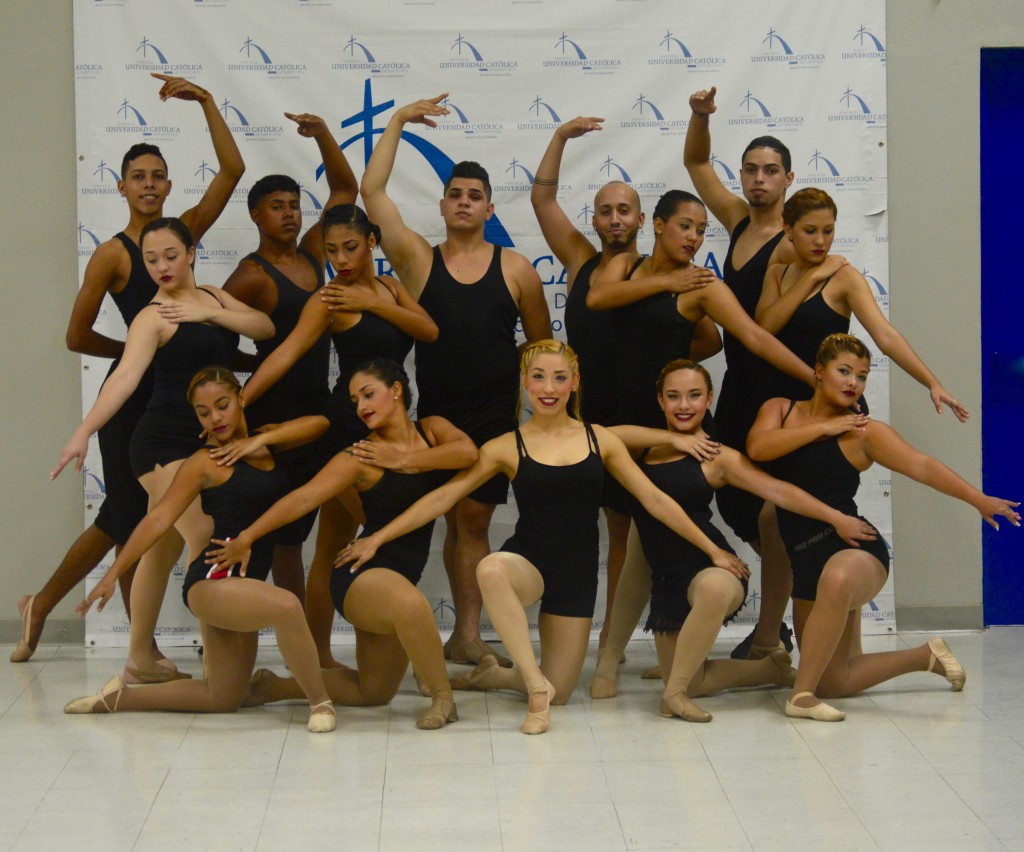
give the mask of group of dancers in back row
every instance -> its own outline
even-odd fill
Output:
[[[302,235],[299,186],[277,174],[255,181],[247,201],[260,241],[220,289],[195,283],[195,243],[218,219],[245,167],[211,93],[182,78],[161,78],[161,98],[197,101],[204,111],[220,169],[198,204],[175,219],[162,215],[172,184],[158,148],[140,143],[125,154],[118,187],[129,208],[129,224],[91,257],[68,327],[69,349],[115,360],[93,406],[62,452],[52,476],[72,461],[80,471],[91,435],[98,431],[107,495],[96,522],[81,535],[40,593],[20,599],[23,635],[11,661],[29,660],[54,605],[116,546],[112,567],[78,608],[103,607],[119,587],[132,623],[127,664],[96,693],[68,703],[66,713],[148,710],[219,712],[282,700],[308,700],[313,733],[335,729],[335,705],[384,705],[394,696],[411,660],[420,691],[432,700],[416,726],[433,730],[459,718],[452,689],[506,689],[526,694],[525,734],[547,731],[551,707],[568,701],[583,669],[597,597],[599,511],[604,508],[609,535],[607,612],[591,696],[613,697],[624,648],[648,602],[664,689],[659,712],[699,723],[712,719],[693,699],[727,688],[765,684],[788,685],[787,715],[835,722],[845,715],[821,699],[851,695],[904,672],[933,671],[962,689],[964,671],[941,638],[905,652],[861,653],[858,610],[882,588],[888,571],[888,548],[853,502],[860,476],[874,461],[969,503],[994,527],[998,515],[1018,526],[1017,503],[988,496],[869,416],[862,396],[871,361],[867,346],[847,333],[853,313],[886,355],[929,389],[935,407],[968,416],[879,310],[862,275],[830,253],[837,211],[826,192],[807,188],[785,200],[793,176],[787,148],[771,136],[754,139],[742,155],[742,199],[726,190],[711,167],[709,120],[716,90],[693,94],[683,160],[698,194],[672,189],[653,211],[654,248],[648,257],[636,250],[644,215],[634,188],[612,181],[593,200],[597,248],[571,222],[557,201],[558,172],[567,141],[601,129],[602,119],[579,117],[558,127],[536,171],[531,198],[543,236],[567,272],[566,343],[554,340],[542,284],[527,258],[483,239],[493,208],[487,172],[475,162],[456,163],[439,202],[446,238],[435,247],[407,225],[387,189],[405,124],[436,125],[444,95],[395,110],[358,184],[326,123],[317,116],[285,114],[319,149],[331,195],[320,221]],[[152,638],[171,568],[187,546],[184,602],[200,622],[205,652],[202,680],[176,670]],[[758,625],[740,659],[706,659],[722,625],[743,605],[749,571],[710,520],[713,495],[730,527],[761,554],[763,601]],[[417,586],[428,556],[433,520],[447,518],[443,554],[457,617],[452,635],[443,645],[429,604]],[[723,281],[693,262],[708,224],[706,205],[731,234]],[[487,532],[495,506],[507,500],[510,482],[519,512],[514,535],[492,553]],[[258,629],[273,627],[290,676],[254,669]],[[335,611],[355,628],[356,668],[334,661],[329,639]],[[92,330],[103,298],[109,292],[129,328],[123,345]],[[715,323],[725,328],[726,373],[712,424],[712,380],[700,362],[723,347]],[[778,639],[789,596],[801,655],[798,671]],[[511,659],[500,656],[479,637],[483,604]],[[320,511],[314,560],[305,583],[300,549]],[[540,661],[533,650],[525,607],[539,601]],[[418,398],[415,409],[403,363],[414,349]],[[380,247],[396,276],[375,275],[373,251]],[[333,342],[341,375],[328,389],[328,358]],[[236,351],[240,334],[257,341],[255,357]],[[476,666],[450,681],[445,660]],[[243,388],[234,371],[253,373]]]

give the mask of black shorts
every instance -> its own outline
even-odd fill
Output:
[[[239,577],[240,566],[236,564],[227,572],[221,574],[213,571],[214,566],[205,564],[206,554],[205,550],[202,555],[196,558],[188,567],[182,588],[182,596],[185,606],[190,610],[188,599],[190,590],[197,582],[209,580],[213,582],[228,577]],[[273,550],[272,546],[269,542],[264,541],[256,543],[252,550],[246,573],[246,578],[264,582],[270,574]],[[210,575],[215,572],[215,576]]]
[[[787,540],[786,548],[793,571],[793,598],[808,601],[816,600],[817,586],[826,563],[834,555],[845,550],[849,550],[866,552],[876,557],[882,565],[888,576],[890,569],[890,559],[888,546],[880,535],[874,540],[860,542],[860,548],[853,548],[840,538],[833,527],[827,526],[810,538],[791,546]]]
[[[689,586],[698,573],[710,566],[706,565],[702,567],[680,567],[679,570],[652,575],[652,588],[649,615],[644,627],[645,632],[671,634],[678,633],[692,609],[688,599]],[[743,598],[737,608],[724,619],[723,624],[728,624],[744,606],[748,591],[748,579],[742,579]]]
[[[423,566],[395,565],[381,564],[380,560],[375,560],[368,564],[363,566],[355,574],[351,573],[347,565],[336,569],[331,573],[330,586],[331,600],[337,612],[344,617],[344,604],[346,596],[355,582],[368,571],[377,568],[393,571],[409,580],[413,585],[417,585],[422,576]]]
[[[512,538],[503,544],[499,551],[514,553],[528,560],[541,574],[544,584],[540,605],[540,612],[558,616],[593,619],[598,587],[598,554],[583,555],[575,554],[570,558],[552,558],[533,553]]]
[[[518,394],[518,385],[514,392],[498,392],[481,402],[482,395],[476,395],[471,399],[455,400],[433,403],[428,406],[419,405],[418,418],[434,415],[444,417],[469,436],[477,447],[516,428],[515,411]],[[484,504],[495,505],[507,503],[510,481],[504,474],[497,474],[467,496]]]

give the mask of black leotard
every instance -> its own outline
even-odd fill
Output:
[[[689,357],[696,324],[679,313],[676,293],[659,293],[611,311],[616,353],[616,390],[618,397],[617,423],[664,428],[664,416],[657,402],[655,387],[661,370],[670,360]],[[629,280],[644,259],[639,258],[625,277]]]
[[[603,257],[598,252],[581,266],[569,292],[564,309],[564,319],[567,342],[577,354],[582,379],[581,420],[606,426],[614,425],[617,407],[615,347],[611,345],[613,330],[610,311],[597,311],[586,307],[586,299],[591,287],[591,276]]]
[[[108,422],[97,433],[103,471],[104,499],[94,521],[95,526],[121,545],[125,544],[135,527],[147,512],[148,496],[133,473],[129,453],[131,437],[148,404],[153,388],[153,370],[149,367],[142,377],[137,388]],[[149,303],[156,294],[158,287],[146,269],[140,248],[122,231],[114,235],[123,245],[130,258],[130,273],[124,287],[118,292],[108,291],[126,324],[130,325],[139,311]],[[108,378],[121,361],[119,357],[112,362],[107,374]]]
[[[689,586],[696,574],[711,565],[709,556],[648,513],[641,505],[637,504],[633,514],[645,556],[652,571],[652,593],[650,611],[645,630],[666,633],[677,633],[691,610],[687,595]],[[656,486],[679,504],[690,518],[716,545],[731,553],[735,552],[712,522],[711,503],[714,493],[704,474],[701,461],[688,455],[676,460],[653,464],[646,461],[648,451],[644,450],[640,463],[641,468]],[[745,598],[748,583],[742,580]],[[726,624],[742,606],[727,617]]]
[[[605,473],[596,437],[589,424],[585,424],[589,450],[588,455],[578,463],[561,466],[543,464],[530,457],[518,427],[515,432],[519,456],[518,470],[512,483],[519,514],[513,536],[504,543],[500,550],[519,554],[531,562],[541,574],[545,585],[540,610],[553,615],[581,618],[593,618],[598,581],[599,536],[597,522]]]
[[[859,516],[854,498],[860,483],[860,472],[848,461],[839,444],[839,435],[805,445],[784,456],[766,463],[765,467],[776,477],[797,486],[831,507],[845,514]],[[777,508],[779,530],[791,562],[794,577],[793,598],[815,601],[818,580],[827,561],[833,554],[846,550],[856,550],[841,539],[833,527],[820,521]],[[880,536],[872,541],[861,541],[859,550],[875,556],[889,573],[889,558],[888,546]],[[783,422],[796,404],[792,401]]]
[[[214,531],[211,538],[221,540],[233,538],[249,526],[289,491],[288,476],[277,462],[271,470],[262,470],[242,459],[231,468],[232,473],[223,484],[202,490],[200,496],[203,512],[213,517]],[[274,537],[265,537],[253,543],[246,573],[247,578],[264,581],[270,573],[274,544]],[[205,551],[189,565],[182,589],[183,599],[187,608],[189,590],[197,582],[211,578],[220,579],[227,576],[239,577],[240,565],[235,565],[227,572],[219,572],[205,563],[206,555]]]
[[[747,435],[756,418],[760,406],[767,398],[759,378],[761,360],[748,351],[739,340],[724,331],[724,349],[727,365],[714,414],[717,434],[715,438],[745,454]],[[733,255],[738,240],[750,224],[750,217],[744,217],[732,232],[728,252],[723,268],[723,280],[732,291],[746,312],[753,318],[762,291],[764,279],[773,253],[785,233],[781,230],[769,240],[739,269],[734,266]],[[757,495],[726,485],[716,493],[716,501],[723,518],[740,538],[747,542],[760,539],[757,520],[763,501]]]
[[[402,364],[412,347],[412,337],[370,311],[364,311],[357,322],[346,330],[331,334],[338,361],[338,376],[327,405],[327,415],[331,423],[329,431],[320,439],[326,460],[366,436],[369,431],[357,415],[355,405],[351,400],[349,382],[357,367],[371,359],[386,358]],[[385,289],[395,298],[390,288]]]
[[[439,245],[434,247],[432,265],[419,302],[439,327],[439,337],[435,343],[416,342],[416,377],[420,397],[417,409],[419,416],[438,415],[445,417],[468,435],[479,446],[515,427],[515,409],[519,391],[519,372],[515,333],[519,310],[508,289],[501,267],[501,247],[495,244],[489,267],[478,281],[466,285],[455,279],[448,270]],[[469,496],[487,504],[506,503],[508,491],[508,479],[499,473]]]
[[[198,436],[200,429],[194,412],[186,397],[187,388],[194,374],[201,368],[216,364],[229,364],[237,348],[239,335],[220,326],[191,322],[181,322],[167,341],[153,353],[154,390],[145,412],[132,437],[130,449],[132,467],[137,478],[159,466],[185,458],[203,445]],[[219,302],[219,297],[201,286],[198,291]]]
[[[423,496],[444,482],[451,471],[427,471],[416,473],[402,473],[391,470],[385,470],[376,484],[360,494],[366,522],[358,538],[367,537],[385,526]],[[428,557],[434,521],[424,525],[381,546],[371,561],[354,575],[345,567],[335,570],[331,577],[331,596],[337,611],[344,615],[344,600],[353,583],[369,568],[386,568],[401,574],[414,584],[418,584]],[[427,444],[431,445],[420,423],[416,421],[415,426]]]

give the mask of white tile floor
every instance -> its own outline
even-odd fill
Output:
[[[587,694],[592,659],[570,704],[553,712],[553,728],[546,736],[524,737],[516,729],[525,711],[523,698],[502,694],[458,693],[461,721],[438,732],[418,732],[413,721],[424,705],[409,677],[391,707],[340,710],[337,733],[315,736],[305,732],[306,708],[294,705],[248,710],[235,715],[141,714],[65,717],[60,710],[67,700],[97,689],[119,667],[121,651],[48,646],[26,665],[0,664],[0,850],[103,849],[287,850],[304,848],[360,850],[695,850],[849,849],[928,850],[1024,849],[1024,627],[946,637],[969,674],[966,690],[954,695],[937,676],[913,675],[836,704],[850,714],[842,725],[787,719],[780,711],[784,691],[750,690],[701,700],[716,716],[710,725],[695,725],[658,717],[658,685],[638,680],[639,671],[654,661],[649,642],[631,644],[618,698],[592,703]],[[927,636],[908,634],[866,639],[868,651],[920,644]],[[181,666],[199,675],[199,660],[181,652]],[[265,653],[260,662],[281,669],[277,653]]]

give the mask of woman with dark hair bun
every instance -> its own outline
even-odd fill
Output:
[[[372,359],[388,359],[402,364],[416,340],[434,341],[438,334],[437,326],[395,277],[374,275],[373,249],[378,245],[380,231],[355,204],[340,204],[328,209],[321,220],[325,254],[336,275],[323,289],[321,297],[308,300],[292,333],[267,356],[245,386],[247,403],[255,402],[303,356],[329,330],[337,356],[339,374],[325,411],[331,424],[317,451],[321,464],[367,437],[368,427],[358,416],[348,387],[356,365]],[[353,538],[358,525],[359,503],[350,493],[328,499],[321,508],[315,553],[306,584],[306,614],[324,667],[336,666],[329,646],[334,615],[328,588],[333,559],[340,548]]]
[[[149,402],[132,436],[129,450],[133,472],[149,496],[151,508],[163,497],[180,465],[203,444],[196,431],[195,414],[185,396],[194,373],[206,364],[231,362],[240,334],[258,340],[272,336],[275,326],[265,314],[249,307],[217,287],[197,286],[193,269],[195,249],[189,229],[179,218],[162,218],[151,221],[141,230],[140,245],[145,267],[159,288],[152,302],[140,310],[128,329],[122,360],[103,385],[92,408],[66,446],[50,477],[55,477],[73,458],[80,473],[91,434],[104,425],[130,396],[151,363],[154,369],[154,388]],[[196,503],[185,510],[170,529],[145,553],[132,584],[130,647],[124,677],[128,683],[159,682],[181,676],[169,662],[157,660],[153,653],[153,636],[171,569],[187,544],[190,563],[209,540],[210,522]]]
[[[367,520],[361,537],[373,534],[438,484],[446,471],[468,467],[478,458],[472,440],[441,416],[412,421],[408,413],[412,401],[408,378],[399,363],[382,358],[356,367],[347,386],[360,418],[370,430],[368,437],[334,456],[310,482],[279,500],[231,541],[218,539],[206,562],[245,566],[265,535],[353,487],[360,493]],[[355,627],[357,669],[340,666],[325,668],[322,676],[332,700],[347,707],[387,704],[396,693],[410,661],[432,701],[430,709],[416,722],[420,729],[437,729],[458,718],[447,674],[440,637],[429,602],[416,586],[428,557],[432,523],[384,546],[358,575],[341,568],[328,575],[332,606]],[[301,685],[296,678],[279,678],[267,670],[258,671],[251,686],[248,704],[302,698]]]
[[[242,705],[258,648],[258,630],[273,626],[278,645],[312,707],[307,729],[315,733],[329,732],[335,728],[335,714],[322,679],[313,643],[296,595],[263,582],[271,570],[272,544],[260,549],[244,570],[232,570],[230,566],[206,566],[202,552],[190,563],[182,589],[185,603],[203,627],[205,679],[171,681],[130,688],[116,675],[95,694],[68,702],[64,712],[72,714],[136,711],[232,712]],[[242,391],[233,373],[225,367],[210,366],[195,374],[187,390],[187,400],[210,442],[179,465],[169,487],[132,534],[107,573],[77,609],[83,616],[97,599],[101,611],[114,592],[117,577],[160,538],[199,498],[203,511],[213,517],[215,535],[231,537],[287,490],[288,480],[270,448],[287,449],[313,440],[328,427],[325,417],[311,416],[286,422],[250,437],[242,410]]]

